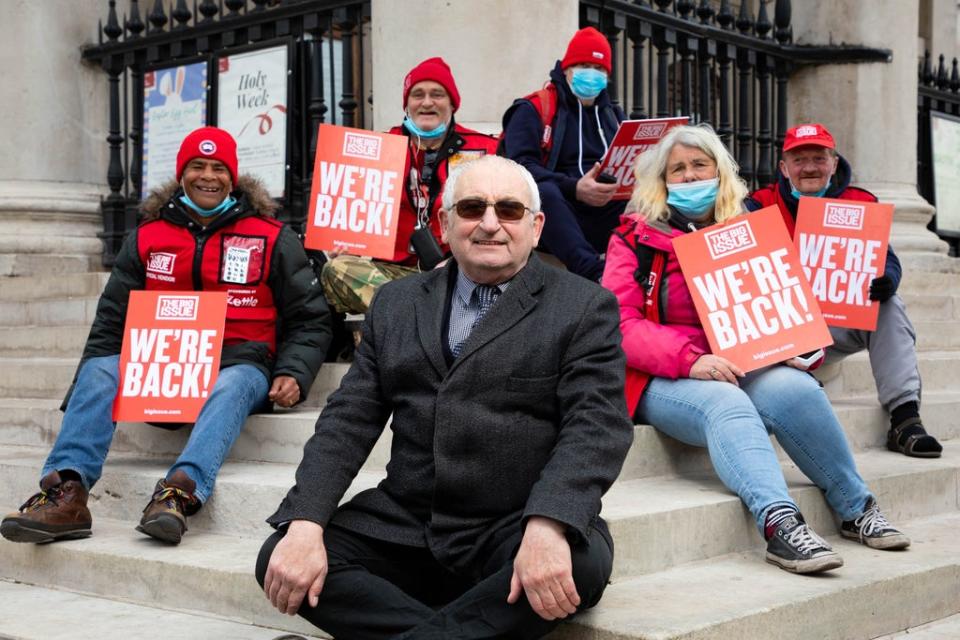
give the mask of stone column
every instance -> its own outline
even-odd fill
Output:
[[[106,3],[99,0],[17,0],[3,3],[0,25],[0,66],[3,70],[4,101],[1,128],[5,151],[0,156],[0,274],[19,275],[15,255],[33,254],[32,265],[44,262],[37,254],[72,255],[99,254],[102,246],[95,234],[103,228],[98,209],[100,195],[106,192],[106,131],[107,115],[106,76],[98,69],[89,67],[80,60],[80,44],[96,41],[98,19],[105,18]]]
[[[427,57],[442,56],[451,67],[461,95],[461,106],[456,121],[466,126],[490,133],[500,133],[502,114],[513,100],[542,87],[555,61],[562,57],[569,39],[578,28],[578,4],[576,0],[394,0],[372,0],[372,38],[374,114],[374,128],[382,131],[402,121],[402,80],[412,67]]]
[[[917,157],[917,82],[919,0],[837,0],[830,3],[794,3],[793,23],[796,44],[856,44],[893,50],[892,62],[884,63],[823,65],[802,70],[795,74],[790,83],[790,122],[822,121],[836,136],[840,152],[852,164],[854,183],[871,191],[882,201],[894,203],[896,207],[891,242],[898,252],[907,254],[914,264],[936,269],[946,264],[939,258],[946,253],[947,245],[925,228],[935,209],[918,194],[916,187]]]

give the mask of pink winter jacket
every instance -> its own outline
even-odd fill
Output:
[[[622,346],[627,358],[626,398],[629,411],[633,415],[637,404],[651,377],[677,378],[688,377],[691,367],[700,356],[709,352],[709,346],[671,243],[671,239],[684,233],[662,222],[648,223],[636,214],[623,215],[621,228],[610,238],[602,282],[618,299],[621,312],[620,328],[623,336]],[[619,235],[635,234],[637,242],[667,254],[663,280],[655,284],[659,291],[660,323],[648,318],[652,302],[636,280],[637,256]]]

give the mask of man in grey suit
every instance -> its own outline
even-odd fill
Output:
[[[296,475],[296,483],[269,522],[279,529],[263,544],[256,574],[273,606],[286,613],[300,615],[339,639],[536,637],[544,636],[564,618],[598,603],[612,569],[612,540],[600,513],[601,497],[618,475],[633,437],[623,395],[625,361],[620,347],[619,314],[615,297],[594,283],[542,264],[532,253],[544,224],[535,182],[522,166],[501,157],[489,156],[459,166],[446,181],[441,214],[444,236],[455,258],[445,267],[383,285],[368,313],[353,364],[320,416]],[[392,450],[385,480],[337,508],[339,502],[392,415]]]

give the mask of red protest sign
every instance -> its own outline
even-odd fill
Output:
[[[894,209],[892,204],[807,197],[800,197],[794,240],[805,273],[828,325],[874,331],[876,327],[879,304],[869,299],[869,287],[872,280],[883,274]]]
[[[214,385],[219,369],[228,294],[221,292],[131,291],[120,360],[120,386],[113,408],[113,421],[194,422]]]
[[[688,117],[674,117],[642,120],[626,120],[621,123],[601,163],[601,173],[607,173],[617,178],[617,189],[612,200],[628,200],[634,188],[633,168],[639,155],[657,143],[671,127],[688,123]]]
[[[407,139],[403,136],[355,129],[321,123],[319,128],[305,243],[306,248],[322,250],[341,250],[352,254],[388,259],[393,257],[406,158]]]
[[[739,216],[725,223],[674,238],[673,245],[713,353],[727,358],[745,371],[751,371],[832,344],[832,340],[803,272],[778,208],[774,205],[748,215]]]

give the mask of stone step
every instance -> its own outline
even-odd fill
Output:
[[[903,631],[879,637],[875,640],[957,640],[960,636],[960,614],[950,616],[916,627],[909,628]]]
[[[101,267],[102,256],[98,254],[54,254],[0,253],[0,276],[35,276],[39,274],[50,275],[85,273],[95,271]]]
[[[0,638],[15,638],[19,640],[75,640],[79,638],[95,638],[99,640],[168,640],[173,637],[182,640],[205,640],[218,639],[245,640],[272,640],[285,632],[284,630],[251,625],[240,620],[232,620],[208,614],[157,608],[158,601],[146,606],[74,592],[0,581]],[[43,602],[43,614],[37,613],[37,604]]]
[[[821,367],[815,371],[815,376],[822,382],[829,396],[834,399],[855,396],[862,396],[876,393],[876,387],[869,361],[868,353],[864,351],[844,358],[841,362]],[[958,390],[958,380],[957,373],[960,369],[960,350],[937,350],[918,352],[918,359],[924,394],[928,391],[941,391]]]
[[[18,544],[0,540],[3,550],[0,560],[0,578],[36,585],[83,592],[103,597],[122,599],[133,604],[151,606],[161,602],[165,608],[214,615],[289,632],[316,633],[316,629],[301,619],[281,614],[272,608],[255,581],[253,573],[257,555],[264,538],[240,538],[191,530],[179,546],[173,547],[150,539],[134,531],[128,522],[119,522],[101,518],[95,524],[95,533],[91,538],[45,545]],[[23,609],[32,617],[40,615],[35,603]]]
[[[960,523],[960,512],[906,522],[914,544],[902,553],[877,551],[835,536],[827,539],[845,559],[846,566],[818,577],[795,576],[764,562],[762,547],[609,585],[600,604],[549,636],[551,640],[632,640],[742,640],[746,638],[791,637],[824,640],[865,640],[960,612],[960,537],[954,534]]]
[[[921,321],[926,320],[931,321],[956,319],[960,318],[960,295],[946,295],[942,293],[906,293],[901,296],[905,303],[908,314],[912,321]]]
[[[0,357],[0,398],[44,398],[62,400],[71,384],[79,362],[79,353],[73,357],[40,357],[34,356]],[[323,365],[315,380],[307,399],[299,406],[316,408],[324,405],[328,394],[338,386],[349,365],[338,363],[328,363]]]
[[[77,296],[73,297],[45,298],[34,300],[0,300],[0,326],[46,326],[50,327],[73,326],[90,326],[94,320],[98,299],[94,296]]]
[[[58,298],[100,296],[110,274],[105,271],[85,272],[15,277],[0,277],[0,300],[7,301],[20,300],[25,301],[54,298]]]
[[[90,325],[64,326],[47,326],[23,325],[21,326],[0,326],[0,358],[18,358],[37,357],[72,358],[77,362],[82,354],[84,345],[90,330]]]
[[[618,480],[604,499],[603,516],[608,520],[617,548],[616,579],[663,570],[676,565],[749,549],[761,544],[753,520],[736,495],[726,490],[712,472],[678,477],[661,476],[631,480]],[[856,455],[858,469],[893,523],[956,510],[960,500],[960,443],[948,443],[944,459],[918,460],[883,451],[870,451]],[[228,462],[221,471],[214,494],[197,516],[191,517],[189,538],[197,531],[262,539],[269,531],[264,519],[274,512],[294,480],[295,464]],[[109,456],[101,481],[92,489],[90,505],[94,520],[94,538],[102,519],[126,522],[131,536],[157,480],[163,476],[171,460],[163,461],[127,454]],[[47,452],[34,447],[0,447],[0,472],[6,481],[0,489],[0,504],[11,510],[37,491],[38,473]],[[824,535],[836,530],[831,512],[825,505],[821,492],[790,463],[783,464],[790,491],[812,526]],[[384,475],[382,471],[360,471],[344,499],[377,484]]]
[[[917,349],[922,351],[941,350],[960,350],[960,330],[958,330],[958,321],[954,319],[943,321],[921,321],[913,323],[917,336]]]
[[[316,407],[302,407],[291,410],[250,416],[228,457],[231,461],[274,462],[296,464],[300,462],[304,445],[313,433],[320,409]],[[621,480],[654,476],[709,471],[712,467],[706,450],[682,444],[648,425],[635,425],[634,441],[621,473]],[[0,444],[50,447],[56,439],[62,417],[59,407],[61,399],[28,399],[0,398]],[[872,395],[833,402],[834,408],[854,451],[885,447],[888,418]],[[183,448],[189,436],[189,428],[171,431],[140,423],[120,423],[116,430],[111,451],[175,458]],[[941,440],[960,439],[960,394],[953,392],[931,392],[924,395],[922,414],[928,431]],[[384,468],[389,457],[391,434],[388,426],[364,467],[373,470]],[[785,456],[774,441],[780,457]]]

